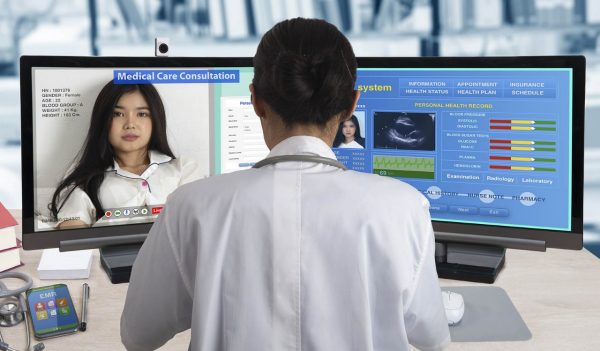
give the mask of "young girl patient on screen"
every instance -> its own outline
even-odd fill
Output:
[[[165,110],[159,94],[153,84],[114,84],[111,80],[100,92],[93,107],[90,126],[82,151],[64,179],[58,185],[49,206],[59,229],[90,226],[105,215],[105,211],[130,207],[147,206],[164,204],[168,195],[182,184],[201,178],[198,166],[193,161],[175,157],[169,146],[167,139]]]

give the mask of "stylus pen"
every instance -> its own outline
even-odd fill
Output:
[[[89,286],[87,283],[83,283],[83,289],[82,310],[82,315],[80,327],[80,331],[85,331],[87,326],[87,312],[89,296],[89,290],[90,292]]]

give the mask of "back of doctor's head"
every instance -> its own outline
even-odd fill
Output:
[[[253,84],[256,96],[268,104],[283,120],[286,125],[307,124],[325,125],[329,120],[340,113],[350,113],[353,104],[357,62],[352,48],[346,37],[333,25],[323,20],[296,18],[278,23],[262,37],[253,60],[254,70]]]

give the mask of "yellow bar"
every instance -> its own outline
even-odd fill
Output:
[[[532,147],[511,147],[511,150],[520,151],[532,151],[535,149]]]
[[[511,166],[511,169],[514,170],[529,171],[533,171],[534,169],[534,167],[530,167],[516,166]]]
[[[512,139],[511,144],[523,144],[532,145],[535,143],[532,141],[514,140],[513,140]]]
[[[536,122],[529,120],[511,120],[511,123],[514,124],[533,124]]]
[[[526,157],[511,157],[511,160],[514,161],[534,161],[534,158]]]
[[[525,127],[515,126],[511,126],[511,129],[514,130],[533,130],[536,128],[532,127]]]

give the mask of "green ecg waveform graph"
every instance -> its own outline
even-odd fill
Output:
[[[373,173],[385,176],[409,178],[430,179],[434,179],[434,158],[411,157],[395,156],[374,156],[373,163]]]

